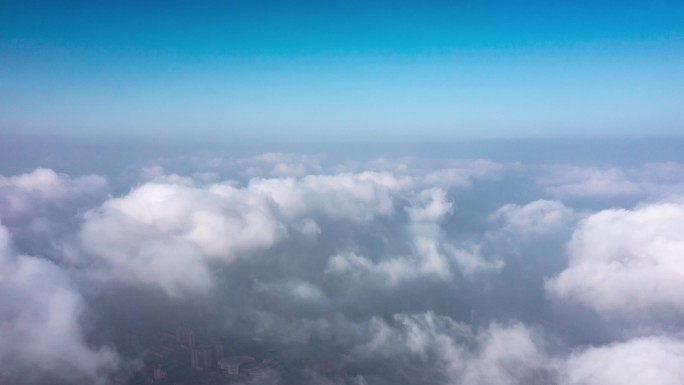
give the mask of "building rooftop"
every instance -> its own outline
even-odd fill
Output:
[[[219,365],[238,365],[246,363],[255,361],[256,360],[252,357],[248,356],[231,356],[223,358],[222,358],[218,361]]]

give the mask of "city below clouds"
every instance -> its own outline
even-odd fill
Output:
[[[423,152],[390,155],[341,147],[334,157],[318,151],[284,152],[178,151],[155,157],[146,152],[116,156],[103,146],[99,156],[68,154],[56,143],[52,157],[36,151],[34,164],[26,158],[3,164],[0,188],[0,382],[16,384],[191,384],[188,372],[204,383],[303,384],[679,385],[684,381],[684,262],[684,165],[681,158],[662,156],[641,162],[617,158],[607,161],[554,159],[523,161],[483,156],[431,156]],[[235,364],[235,374],[218,370]]]

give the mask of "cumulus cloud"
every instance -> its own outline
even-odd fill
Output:
[[[17,383],[32,367],[36,382],[95,383],[117,366],[117,355],[104,345],[120,347],[120,338],[138,327],[144,332],[183,323],[201,325],[202,333],[223,335],[238,355],[241,342],[259,344],[259,351],[277,351],[301,384],[549,384],[564,385],[681,383],[682,337],[672,334],[684,309],[682,274],[684,207],[677,196],[683,167],[678,163],[654,163],[635,168],[548,167],[500,164],[488,161],[427,160],[415,158],[363,160],[325,166],[315,156],[269,153],[241,158],[201,157],[156,160],[133,172],[134,185],[118,186],[110,197],[107,179],[100,176],[69,176],[45,169],[0,180],[0,240],[0,382]],[[541,181],[543,190],[509,180],[527,173]],[[49,230],[38,238],[36,229],[44,222]],[[95,324],[103,330],[93,336],[89,328]],[[574,198],[602,198],[588,203]],[[641,197],[651,202],[632,206]],[[121,312],[121,303],[135,310]],[[564,201],[542,199],[547,194]],[[629,201],[631,209],[618,208]]]
[[[435,170],[431,170],[424,175],[423,182],[429,186],[463,188],[467,188],[471,187],[474,180],[486,178],[496,178],[504,169],[504,165],[487,160],[478,160],[474,161],[467,161],[453,162],[447,167]]]
[[[38,168],[31,172],[15,176],[7,177],[0,175],[0,217],[14,237],[16,242],[26,247],[30,247],[40,243],[50,242],[55,233],[69,231],[68,225],[72,218],[76,217],[81,210],[98,204],[108,197],[109,189],[107,181],[104,177],[96,175],[89,175],[74,177],[57,173],[50,169]]]
[[[633,168],[629,170],[630,174],[639,179],[655,183],[675,183],[684,181],[684,164],[676,162],[649,162],[637,168]]]
[[[78,237],[80,246],[95,277],[159,285],[168,292],[177,295],[189,291],[206,291],[212,286],[209,264],[228,264],[237,258],[265,250],[297,233],[309,238],[318,236],[324,229],[317,221],[333,221],[366,222],[379,215],[392,216],[395,210],[395,196],[411,186],[411,179],[397,178],[389,173],[368,173],[355,174],[317,175],[298,178],[253,179],[245,186],[236,186],[232,183],[200,185],[177,183],[177,178],[155,176],[161,182],[147,182],[123,197],[110,199],[100,207],[87,212]]]
[[[259,177],[263,176],[270,177],[301,177],[308,174],[320,172],[322,168],[317,158],[305,155],[281,153],[266,153],[235,160],[234,164],[241,172],[250,177]]]
[[[467,325],[455,322],[448,317],[438,316],[430,312],[418,314],[395,314],[391,324],[379,318],[371,319],[370,324],[371,336],[367,343],[358,347],[357,352],[371,358],[376,355],[388,356],[397,361],[415,359],[432,370],[432,380],[439,383],[460,384],[468,385],[473,384],[511,385],[516,384],[543,384],[548,378],[547,357],[539,338],[521,323],[506,325],[494,323],[480,330],[474,330]]]
[[[561,363],[559,369],[560,385],[599,385],[610,384],[633,385],[674,385],[681,384],[684,374],[684,341],[667,337],[655,336],[634,339],[623,342],[585,349],[577,352]]]
[[[188,186],[195,186],[195,178],[191,177],[184,176],[174,173],[166,173],[162,166],[157,165],[155,166],[149,166],[145,167],[141,170],[140,174],[143,180],[151,182],[166,184],[174,184]]]
[[[438,222],[446,215],[452,212],[453,207],[453,203],[448,201],[444,190],[436,188],[424,190],[415,197],[412,205],[407,208],[408,213],[412,221],[417,222]]]
[[[558,166],[550,167],[547,174],[540,179],[549,194],[559,197],[592,198],[606,199],[615,198],[637,198],[647,196],[660,197],[684,193],[684,165],[674,162],[665,162],[661,163],[649,163],[637,168],[609,168],[566,166]]]
[[[576,215],[573,209],[567,207],[560,201],[538,200],[524,205],[512,204],[506,204],[495,211],[490,217],[491,220],[503,223],[503,230],[519,236],[536,235],[541,235],[547,233],[551,233],[570,224]]]
[[[582,221],[576,230],[568,247],[569,265],[565,270],[547,283],[547,288],[553,296],[575,300],[601,313],[640,316],[649,316],[654,311],[674,311],[681,312],[684,308],[684,261],[681,257],[684,253],[684,206],[680,203],[656,203],[637,207],[633,210],[617,209],[605,210],[595,214]]]
[[[347,252],[334,255],[329,260],[326,274],[344,274],[362,281],[367,279],[383,282],[392,287],[408,280],[430,279],[443,280],[453,279],[454,271],[463,276],[468,277],[480,272],[501,269],[504,264],[501,260],[487,260],[481,253],[480,248],[476,245],[465,245],[460,248],[450,244],[442,244],[428,237],[417,237],[413,242],[413,253],[409,255],[386,258],[375,261],[354,252]]]
[[[254,286],[256,291],[263,292],[269,292],[273,294],[285,294],[296,301],[309,302],[319,302],[325,300],[325,294],[314,284],[310,282],[299,280],[294,281],[283,282],[272,284],[264,284],[257,281]]]
[[[643,192],[641,186],[628,178],[622,170],[614,168],[604,169],[576,167],[569,166],[567,167],[560,167],[554,171],[552,176],[544,180],[544,184],[549,185],[546,191],[553,195],[564,197],[570,196],[577,197],[596,197],[601,198],[624,197],[630,197],[639,195]]]
[[[413,182],[407,177],[397,177],[389,173],[363,172],[357,174],[309,175],[300,179],[288,178],[262,179],[254,179],[250,181],[248,188],[253,191],[270,197],[277,205],[285,217],[290,218],[321,215],[331,219],[340,219],[356,221],[366,221],[371,219],[376,215],[392,215],[395,209],[394,204],[395,195],[411,187]]]
[[[405,280],[430,277],[441,279],[440,278],[450,277],[451,273],[444,256],[437,251],[434,244],[426,240],[418,246],[422,249],[420,254],[413,257],[399,257],[389,258],[376,262],[352,252],[340,253],[330,258],[326,272],[330,274],[347,274],[358,280],[370,279],[383,281],[390,286],[394,286]]]
[[[106,194],[108,187],[106,179],[97,175],[89,175],[72,178],[64,174],[59,174],[48,168],[37,168],[32,172],[10,177],[0,176],[0,187],[4,194],[10,213],[21,212],[29,209],[23,203],[23,199],[38,197],[46,201],[58,203],[65,201],[91,196],[97,197]]]
[[[522,323],[516,323],[511,325],[491,324],[489,328],[477,334],[477,351],[466,364],[462,373],[457,375],[463,384],[499,384],[503,385],[524,384],[547,384],[552,377],[547,366],[548,355],[543,348],[543,341]]]
[[[471,244],[459,248],[452,245],[446,245],[447,254],[455,261],[459,268],[459,270],[463,275],[468,276],[481,272],[488,271],[495,271],[504,267],[504,261],[500,259],[488,259],[483,255],[481,245]]]
[[[427,278],[444,280],[452,277],[454,268],[463,275],[469,275],[482,270],[497,269],[503,265],[501,261],[488,261],[482,256],[480,248],[476,245],[463,245],[459,247],[445,241],[445,235],[440,226],[440,222],[453,211],[453,203],[447,199],[447,193],[442,188],[432,188],[421,191],[411,198],[405,209],[409,216],[406,233],[410,238],[410,246],[408,255],[396,255],[373,260],[352,251],[338,253],[330,258],[326,272],[330,274],[346,274],[359,279],[369,278],[384,281],[391,287],[404,281]]]
[[[66,274],[60,267],[45,259],[15,254],[12,250],[10,237],[5,227],[0,226],[0,326],[0,360],[2,364],[0,372],[0,383],[29,383],[42,380],[91,383],[101,382],[106,374],[115,368],[117,361],[116,355],[110,349],[89,347],[84,340],[80,319],[84,310],[83,299]]]
[[[200,188],[174,184],[147,183],[123,197],[111,199],[98,208],[87,213],[79,237],[80,244],[87,255],[94,261],[98,275],[148,283],[158,283],[170,293],[178,294],[185,290],[206,290],[212,282],[207,263],[211,261],[229,262],[242,254],[268,247],[287,235],[286,228],[273,216],[271,202],[261,197],[251,195],[248,191],[227,185],[216,185],[206,188]]]

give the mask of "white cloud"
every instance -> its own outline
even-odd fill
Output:
[[[331,274],[348,274],[358,279],[362,279],[368,274],[377,276],[390,285],[395,285],[402,280],[416,276],[418,272],[410,261],[404,258],[397,258],[387,259],[376,263],[368,259],[353,252],[345,252],[333,256],[329,259],[326,273]]]
[[[463,189],[471,187],[473,180],[477,179],[497,177],[504,169],[504,165],[487,160],[478,160],[474,161],[464,161],[452,162],[453,164],[448,167],[435,170],[431,170],[426,173],[423,179],[423,183],[428,186],[432,186],[448,188],[459,188]]]
[[[355,174],[317,175],[309,175],[300,179],[289,178],[269,179],[253,179],[249,184],[248,189],[270,197],[277,205],[285,217],[290,218],[314,216],[318,215],[331,219],[358,221],[367,221],[372,219],[377,215],[384,215],[391,216],[394,212],[394,199],[395,195],[411,187],[412,183],[411,179],[406,177],[399,178],[387,173],[364,172]]]
[[[80,247],[88,258],[92,275],[98,278],[157,284],[171,294],[178,295],[190,291],[205,291],[213,285],[209,265],[215,263],[227,264],[239,257],[266,250],[297,232],[310,239],[317,237],[325,230],[315,220],[361,222],[370,221],[378,215],[393,215],[395,208],[394,198],[410,186],[411,180],[384,173],[370,173],[309,176],[302,178],[253,179],[244,187],[222,184],[195,186],[164,177],[159,170],[151,170],[155,180],[164,181],[147,183],[133,190],[126,196],[110,199],[100,207],[87,212],[79,236]]]
[[[81,205],[95,202],[106,197],[109,190],[108,184],[105,178],[95,175],[89,175],[72,178],[66,175],[57,173],[50,169],[38,168],[32,172],[10,177],[0,176],[0,215],[6,223],[10,221],[14,222],[30,220],[40,215],[44,215],[46,207],[61,208],[66,206]]]
[[[568,166],[555,168],[551,176],[543,180],[543,184],[548,185],[547,192],[555,196],[564,197],[581,197],[585,198],[590,197],[602,198],[629,197],[637,196],[643,193],[642,187],[630,179],[622,170],[614,168],[604,169]]]
[[[502,226],[495,232],[475,233],[485,212],[457,211],[446,192],[460,199],[475,180],[499,176],[504,166],[488,161],[423,163],[418,160],[359,162],[366,171],[323,175],[316,159],[280,153],[235,160],[215,159],[208,165],[205,157],[197,173],[170,161],[163,164],[189,174],[167,173],[162,166],[147,167],[140,173],[145,183],[116,198],[108,198],[107,180],[98,176],[69,177],[44,168],[17,177],[0,177],[0,216],[14,222],[0,229],[0,382],[17,383],[17,375],[41,373],[68,382],[92,383],[118,363],[110,350],[89,346],[80,318],[89,310],[76,282],[87,282],[96,302],[102,282],[151,286],[189,301],[170,301],[181,308],[212,289],[226,289],[215,313],[231,318],[215,322],[244,331],[236,320],[254,319],[254,332],[268,342],[285,342],[301,352],[320,343],[332,352],[337,369],[353,366],[359,383],[400,383],[387,378],[466,385],[558,384],[563,385],[628,384],[670,385],[683,378],[681,337],[658,335],[577,350],[575,336],[585,344],[604,324],[585,334],[569,322],[548,328],[559,332],[568,349],[548,355],[539,336],[523,323],[496,323],[510,316],[510,308],[530,309],[529,319],[545,321],[553,309],[536,293],[546,269],[519,265],[535,259],[512,260],[510,269],[487,253],[509,247],[505,242],[492,248],[492,241],[509,240],[507,236],[534,237],[576,228],[568,246],[568,268],[546,282],[547,295],[562,307],[575,300],[605,316],[591,321],[597,323],[636,318],[640,330],[621,330],[622,322],[610,323],[612,335],[645,335],[663,325],[649,320],[676,322],[684,312],[684,204],[677,200],[640,206],[630,210],[609,209],[584,218],[558,200],[503,205],[489,217]],[[658,197],[679,191],[684,165],[660,162],[635,169],[565,168],[544,181],[548,193],[565,197]],[[16,235],[20,221],[26,220],[30,244],[35,244],[40,231],[56,243],[40,245],[52,260],[22,255],[12,248],[24,246]],[[462,317],[474,308],[486,326],[465,325],[446,315]],[[555,236],[528,243],[530,253],[547,250]],[[311,376],[334,384],[338,378],[312,366]],[[501,194],[484,194],[485,207],[500,207]],[[497,274],[485,286],[476,280],[489,271]],[[56,222],[71,223],[59,232],[49,232]],[[228,172],[239,181],[215,182]],[[122,332],[112,322],[104,332]],[[397,372],[377,374],[391,364]],[[112,306],[97,301],[98,310]]]
[[[489,271],[495,271],[504,267],[504,262],[499,259],[489,260],[484,257],[482,253],[481,246],[476,244],[472,244],[470,245],[465,245],[459,248],[449,245],[445,245],[445,249],[448,256],[456,262],[462,274],[468,277],[480,272]]]
[[[151,182],[167,184],[175,184],[187,186],[194,186],[195,182],[193,178],[189,177],[184,177],[174,173],[169,174],[165,173],[163,166],[155,165],[157,166],[151,166],[145,167],[141,170],[140,174],[143,180]]]
[[[684,307],[684,231],[684,203],[659,203],[638,207],[633,210],[605,210],[591,216],[580,223],[568,245],[569,267],[547,283],[548,292],[557,297],[574,299],[602,313],[641,316],[650,316],[653,310],[682,312]]]
[[[497,270],[504,266],[501,260],[489,261],[483,257],[478,246],[474,245],[466,248],[458,248],[448,244],[442,244],[429,237],[417,236],[413,241],[413,247],[414,251],[411,255],[382,259],[376,262],[353,252],[340,253],[329,258],[326,274],[345,274],[360,280],[370,277],[375,281],[379,280],[391,287],[408,280],[423,279],[431,279],[444,280],[452,278],[454,267],[467,278],[482,271]]]
[[[575,216],[574,210],[565,206],[561,201],[538,200],[524,205],[511,204],[507,204],[501,207],[490,216],[490,220],[503,222],[503,230],[519,236],[538,235],[554,232],[568,225],[574,220]]]
[[[158,283],[168,291],[175,294],[185,290],[206,290],[212,281],[206,264],[212,261],[229,262],[243,254],[265,249],[287,235],[285,228],[274,216],[269,201],[246,190],[226,185],[217,185],[206,188],[200,188],[171,184],[148,183],[134,190],[126,196],[109,200],[100,207],[87,213],[79,238],[84,251],[100,263],[99,275],[127,280],[131,279],[149,283]]]
[[[29,383],[34,380],[49,378],[60,380],[95,383],[108,370],[112,370],[118,361],[113,352],[105,348],[97,350],[87,346],[81,330],[80,319],[83,312],[84,303],[78,291],[74,288],[65,272],[53,263],[44,259],[14,254],[10,243],[10,236],[4,227],[0,225],[0,326],[0,360],[2,367],[0,374],[0,382]]]
[[[545,372],[547,363],[546,356],[536,336],[522,324],[503,325],[494,323],[480,330],[474,330],[469,326],[455,322],[450,318],[429,312],[418,314],[395,314],[391,325],[379,318],[375,318],[370,321],[371,336],[367,342],[356,349],[358,353],[368,357],[379,355],[389,357],[399,361],[401,356],[408,355],[425,362],[430,361],[430,366],[440,371],[434,374],[435,378],[445,377],[448,383],[471,385],[479,384],[506,385],[536,383],[530,380],[540,377]]]
[[[413,200],[412,204],[406,208],[407,211],[412,221],[417,222],[438,222],[453,210],[453,203],[447,200],[446,193],[444,190],[437,188],[430,189],[421,191]]]
[[[647,163],[640,167],[631,169],[565,166],[555,166],[550,168],[547,175],[543,176],[540,181],[542,185],[546,186],[546,191],[554,196],[561,197],[592,198],[606,199],[615,198],[631,198],[648,196],[661,197],[684,193],[684,165],[673,162],[666,162],[662,163]]]
[[[653,336],[635,339],[624,342],[590,348],[576,353],[560,364],[559,370],[560,378],[560,385],[602,385],[609,384],[632,385],[680,385],[684,377],[684,341],[670,338]]]
[[[286,294],[292,299],[304,302],[318,302],[324,300],[326,297],[319,287],[310,282],[301,280],[294,280],[294,281],[274,283],[273,284],[256,281],[255,280],[254,287],[257,291],[264,292],[268,292],[271,294]]]
[[[457,383],[465,385],[490,384],[497,385],[532,384],[543,384],[548,377],[547,372],[548,361],[539,337],[535,336],[526,326],[520,323],[505,325],[494,323],[478,334],[476,339],[478,347],[475,354],[471,355],[469,360],[466,360],[464,368],[451,375],[460,379]]]
[[[266,153],[258,155],[239,159],[232,164],[249,177],[259,177],[263,176],[274,177],[301,177],[313,172],[321,172],[321,167],[317,159],[313,157],[303,155],[280,153]]]
[[[628,171],[631,176],[639,180],[655,183],[670,184],[678,184],[684,182],[684,164],[675,162],[657,162],[653,163],[647,163],[640,167],[635,169],[631,169]]]
[[[457,247],[444,241],[445,235],[439,225],[445,216],[453,211],[453,203],[447,200],[446,192],[440,188],[432,188],[420,191],[411,198],[405,209],[411,221],[407,224],[407,233],[410,237],[411,252],[407,255],[397,256],[384,256],[375,261],[369,259],[354,252],[343,252],[331,257],[326,271],[332,274],[346,274],[360,279],[369,275],[381,280],[392,287],[404,281],[424,278],[437,279],[450,279],[452,275],[452,267],[456,266],[463,275],[470,275],[483,270],[497,269],[503,266],[501,261],[488,261],[482,256],[480,248],[475,245],[464,247]]]
[[[67,175],[55,173],[53,170],[44,168],[37,168],[33,172],[11,177],[0,176],[0,187],[5,188],[11,188],[26,193],[35,193],[49,200],[56,200],[68,198],[73,195],[97,193],[107,189],[107,182],[103,177],[94,175],[83,176],[75,178],[71,178]]]

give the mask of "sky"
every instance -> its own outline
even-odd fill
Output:
[[[357,141],[432,141],[474,139],[678,137],[684,129],[684,113],[680,112],[684,88],[684,5],[675,1],[633,2],[584,1],[562,2],[527,1],[523,2],[359,1],[251,1],[79,2],[3,1],[0,5],[0,132],[6,136],[196,140]]]

